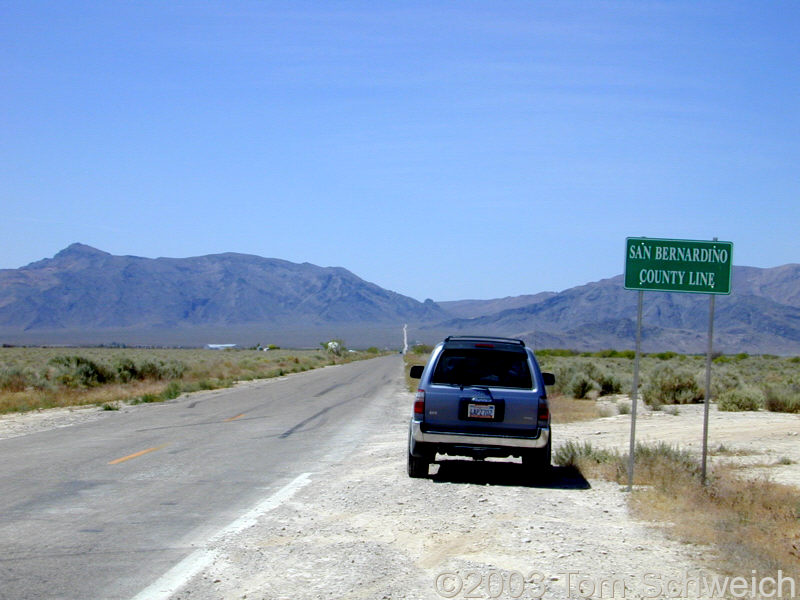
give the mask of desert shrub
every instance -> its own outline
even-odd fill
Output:
[[[161,402],[165,399],[161,395],[157,394],[149,393],[141,396],[131,401],[133,405],[144,403],[154,403]]]
[[[125,383],[139,379],[139,370],[135,362],[130,357],[120,357],[115,359],[112,365],[116,373],[116,377],[120,382]]]
[[[169,360],[162,363],[161,373],[163,379],[181,379],[188,370],[187,365],[180,361],[174,360]]]
[[[366,349],[366,351],[369,354],[374,354],[376,355],[380,353],[380,351],[377,347],[373,346],[370,347]]]
[[[600,396],[606,395],[619,394],[622,389],[622,384],[619,378],[614,373],[604,372],[599,375],[597,380],[600,390]]]
[[[583,372],[578,372],[573,375],[567,385],[567,392],[573,397],[577,399],[585,398],[593,391],[599,390],[599,385],[587,374]]]
[[[635,351],[629,350],[620,351],[611,349],[602,350],[591,353],[591,356],[598,358],[620,358],[631,359],[635,358]]]
[[[739,388],[746,384],[735,367],[730,368],[724,367],[714,369],[711,380],[711,392],[713,397],[717,398],[730,390]]]
[[[668,351],[663,352],[648,354],[648,355],[655,358],[666,361],[666,360],[670,360],[678,356],[677,352]]]
[[[617,405],[618,411],[620,415],[630,414],[632,410],[632,406],[631,403],[625,402],[619,402]]]
[[[138,366],[138,379],[163,380],[180,379],[187,370],[186,365],[179,361],[175,360],[162,361],[164,360],[151,359],[141,362]]]
[[[0,389],[11,392],[19,392],[23,391],[28,387],[32,385],[36,375],[29,370],[18,367],[10,367],[0,370]]]
[[[536,357],[570,357],[575,356],[578,354],[576,351],[567,349],[542,349],[536,351]]]
[[[634,359],[636,354],[634,350],[624,350],[620,351],[611,349],[607,350],[604,350],[592,353],[592,356],[600,358],[620,358],[630,360]]]
[[[139,377],[141,379],[146,379],[157,380],[161,379],[161,370],[160,361],[156,360],[145,360],[140,363],[138,367]]]
[[[712,359],[714,363],[721,363],[740,362],[749,358],[749,354],[745,353],[738,353],[734,355],[715,355]]]
[[[174,399],[180,396],[182,392],[181,384],[176,381],[171,381],[162,393],[162,397],[166,400]]]
[[[91,387],[114,381],[116,376],[112,369],[105,365],[79,355],[66,355],[52,358],[48,363],[57,369],[55,379],[59,383],[68,387]]]
[[[774,412],[800,413],[800,386],[794,385],[790,386],[786,385],[780,386],[768,386],[765,390],[765,398],[764,405],[767,410]]]
[[[764,406],[765,398],[764,392],[758,388],[751,386],[743,386],[741,387],[728,389],[717,397],[717,405],[719,410],[724,411],[755,411],[760,409]]]
[[[568,385],[573,376],[576,374],[577,370],[573,365],[557,365],[544,367],[554,372],[555,380],[554,391],[555,391],[561,394],[568,394]]]
[[[618,415],[618,411],[614,404],[610,404],[606,405],[599,406],[599,417],[610,417]]]
[[[642,397],[647,404],[654,407],[664,404],[686,404],[701,401],[704,397],[704,393],[700,388],[693,373],[685,370],[677,370],[668,365],[663,365],[652,372],[642,390]]]
[[[434,350],[432,346],[424,344],[417,344],[412,347],[412,353],[419,355],[428,354]]]
[[[598,393],[601,387],[597,380],[601,377],[602,371],[594,362],[585,360],[582,357],[560,362],[547,369],[554,371],[556,382],[553,391],[579,399],[588,397],[593,392]]]

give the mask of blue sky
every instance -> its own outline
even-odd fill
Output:
[[[417,299],[490,298],[562,289],[622,273],[626,236],[729,240],[734,242],[734,264],[771,267],[800,260],[800,2],[454,2],[147,2],[0,1],[0,203],[0,268],[17,268],[79,241],[115,254],[181,257],[232,251],[347,268],[363,278]]]

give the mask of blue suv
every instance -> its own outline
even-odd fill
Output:
[[[450,336],[434,348],[426,365],[411,367],[410,376],[420,380],[414,403],[408,438],[408,474],[412,477],[427,477],[429,464],[434,461],[436,454],[471,457],[479,461],[487,457],[521,457],[523,464],[535,472],[545,473],[550,468],[551,454],[550,413],[545,386],[555,383],[552,373],[542,373],[533,352],[520,340],[507,338]]]

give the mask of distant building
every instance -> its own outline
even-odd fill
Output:
[[[236,348],[239,346],[236,344],[206,344],[205,348],[215,350],[223,350],[232,348]]]

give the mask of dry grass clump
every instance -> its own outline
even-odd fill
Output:
[[[638,487],[631,496],[631,508],[638,518],[673,524],[668,533],[685,542],[715,546],[719,551],[720,568],[736,575],[749,575],[754,570],[763,576],[774,575],[780,569],[787,575],[800,577],[800,491],[793,487],[775,483],[764,479],[754,480],[737,477],[732,467],[716,465],[704,486],[701,482],[699,464],[696,458],[688,452],[664,443],[655,445],[637,445],[635,453],[635,483]],[[554,451],[555,464],[577,467],[585,475],[606,478],[623,484],[627,482],[627,456],[614,451],[594,448],[587,442],[582,444],[568,443]]]
[[[800,383],[796,383],[791,385],[777,385],[767,386],[765,390],[765,406],[768,410],[776,412],[800,413]]]
[[[137,381],[129,384],[113,384],[85,389],[75,388],[54,387],[50,389],[30,390],[18,392],[0,392],[0,414],[50,408],[111,404],[123,401],[130,401],[149,395],[158,395],[165,391],[168,384],[157,381]]]
[[[720,550],[724,569],[735,574],[749,574],[753,569],[763,575],[774,574],[780,569],[787,574],[800,575],[800,492],[795,488],[763,479],[754,480],[737,477],[731,468],[719,467],[714,469],[706,486],[702,486],[696,477],[676,479],[670,483],[662,477],[660,484],[634,494],[632,508],[639,517],[674,522],[673,535],[689,542],[714,546]]]
[[[709,448],[709,455],[714,456],[745,456],[755,454],[755,451],[738,448],[734,448],[727,446],[723,443],[721,443],[716,446]]]

